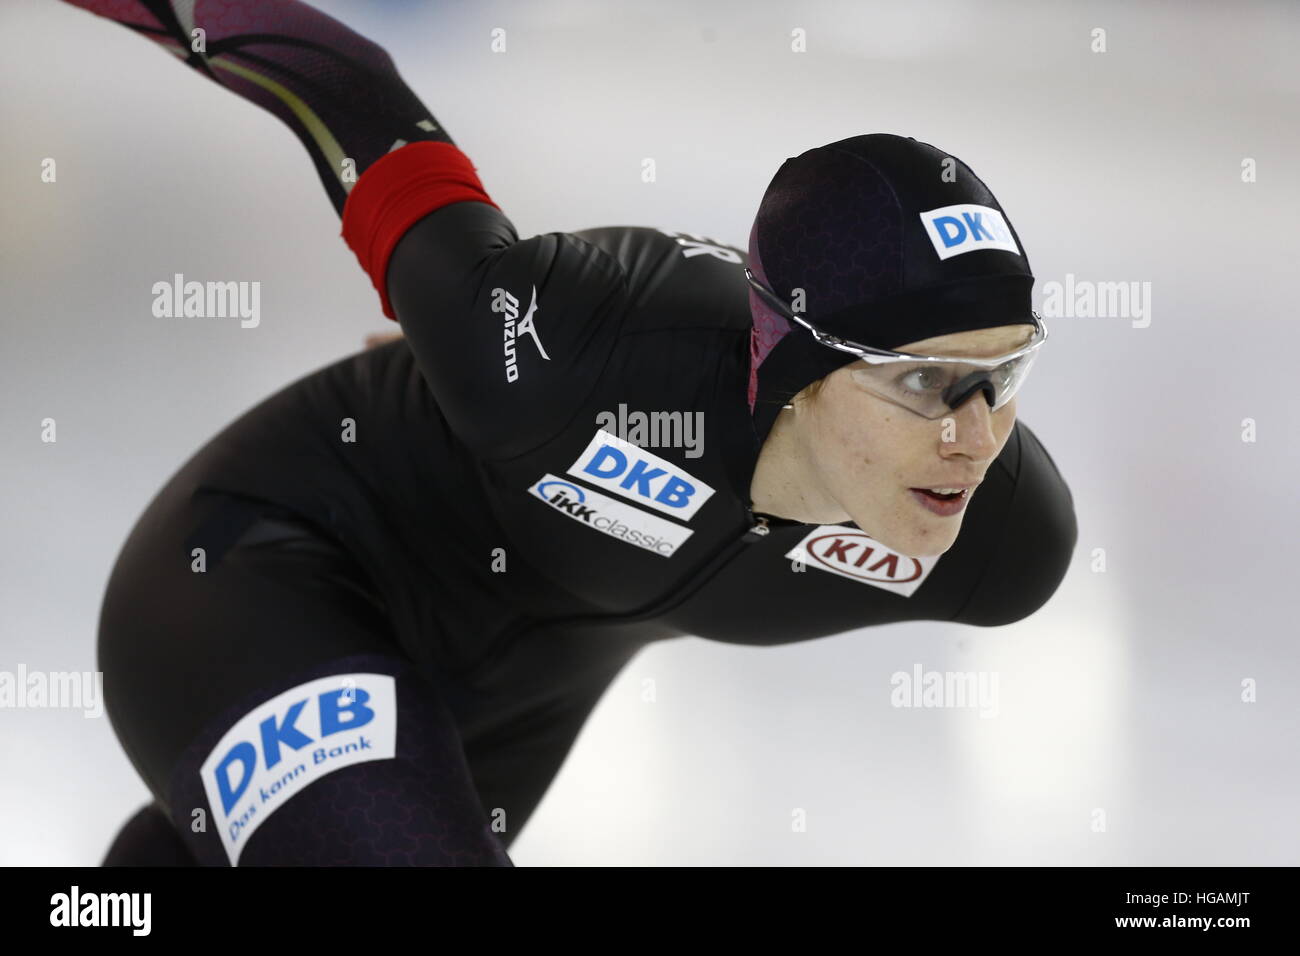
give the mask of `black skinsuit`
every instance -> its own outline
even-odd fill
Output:
[[[810,545],[806,565],[786,556],[817,527],[751,513],[748,491],[761,444],[748,403],[750,317],[742,251],[693,237],[631,226],[518,239],[507,217],[487,202],[459,201],[427,214],[403,235],[387,267],[386,290],[407,338],[345,359],[287,386],[222,431],[172,478],[139,520],[112,574],[104,604],[99,654],[113,726],[158,801],[127,825],[108,862],[228,862],[217,835],[229,816],[205,788],[203,764],[234,722],[270,698],[313,679],[357,673],[395,676],[395,755],[330,771],[261,816],[242,844],[240,863],[509,863],[503,851],[532,813],[606,685],[646,642],[684,635],[754,645],[787,643],[903,620],[956,621],[989,627],[1033,614],[1060,585],[1077,537],[1071,497],[1051,458],[1021,422],[969,504],[956,545],[923,569],[845,526]],[[702,414],[702,449],[618,444],[596,423],[619,410]],[[261,750],[296,754],[310,751],[290,716],[261,736]],[[293,11],[300,32],[316,13],[299,4],[273,4]],[[409,122],[382,135],[411,140]],[[921,574],[910,595],[892,584]]]

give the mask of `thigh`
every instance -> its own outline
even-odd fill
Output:
[[[485,809],[501,824],[500,838],[508,848],[532,816],[565,761],[581,731],[611,682],[644,643],[613,628],[539,625],[493,662],[491,672],[477,675],[472,689],[455,685],[445,687],[458,713],[490,714],[492,718],[466,721],[465,749],[473,777]]]
[[[310,525],[270,507],[222,496],[200,498],[164,490],[136,526],[112,574],[101,617],[99,652],[107,709],[118,737],[191,853],[204,864],[510,864],[474,788],[454,719],[433,684],[400,652],[380,602],[361,570],[342,548]]]

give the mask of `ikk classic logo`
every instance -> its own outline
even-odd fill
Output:
[[[219,826],[222,843],[233,867],[252,832],[286,801],[313,782],[344,766],[395,757],[396,721],[395,680],[391,676],[367,673],[333,675],[307,682],[266,701],[238,721],[218,743],[200,769],[204,789]]]
[[[924,580],[942,556],[916,558],[905,556],[887,547],[856,528],[841,526],[820,526],[804,537],[785,557],[804,562],[805,566],[818,569],[910,597]]]
[[[921,212],[919,215],[938,256],[942,260],[965,253],[988,249],[1004,250],[1020,256],[1020,250],[1001,213],[997,210],[977,204],[958,204]]]
[[[672,557],[676,550],[695,532],[551,474],[546,474],[527,490],[559,512],[607,535],[665,557]]]

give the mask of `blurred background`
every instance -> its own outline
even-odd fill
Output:
[[[762,191],[784,158],[843,137],[879,130],[917,137],[964,159],[992,188],[1022,237],[1041,289],[1049,282],[1150,282],[1149,326],[1127,317],[1048,317],[1052,338],[1018,404],[1071,486],[1080,525],[1074,565],[1054,599],[1030,619],[999,629],[912,622],[765,650],[686,639],[645,649],[610,688],[511,855],[517,864],[1270,864],[1300,864],[1296,568],[1300,568],[1300,393],[1289,377],[1300,349],[1295,296],[1300,138],[1300,7],[1293,3],[731,2],[320,2],[316,5],[388,49],[409,85],[466,152],[521,235],[606,225],[645,225],[692,232],[743,247]],[[286,383],[358,349],[367,333],[391,331],[300,143],[277,119],[186,69],[160,48],[103,19],[50,0],[5,0],[0,22],[0,670],[92,671],[99,606],[113,560],[142,509],[179,464],[221,427]],[[97,864],[120,824],[149,798],[105,719],[76,711],[0,709],[0,864]],[[176,272],[262,282],[261,322],[154,319],[150,287]],[[891,674],[922,669],[998,673],[998,712],[891,707]],[[39,440],[44,417],[58,420],[57,444]],[[507,53],[490,52],[490,30],[507,30]],[[641,182],[642,158],[656,158],[657,182]],[[40,181],[44,158],[57,160],[57,183]],[[657,702],[640,699],[643,679],[655,679]],[[791,52],[793,30],[806,31],[806,53]],[[806,812],[806,832],[791,828],[793,809]]]

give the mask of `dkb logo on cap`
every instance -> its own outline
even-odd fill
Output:
[[[1021,252],[1001,213],[997,209],[975,204],[957,204],[919,213],[923,224],[939,258],[943,260],[959,254],[987,249],[1005,250],[1020,256]]]

